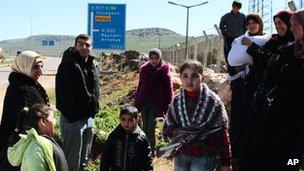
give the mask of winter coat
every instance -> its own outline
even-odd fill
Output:
[[[251,137],[251,142],[250,151],[247,153],[251,155],[246,161],[244,165],[244,169],[251,167],[253,163],[261,162],[265,159],[271,158],[272,160],[264,165],[276,170],[280,169],[286,170],[287,165],[279,163],[286,163],[288,159],[301,158],[304,151],[304,137],[303,124],[304,118],[303,101],[301,100],[304,96],[304,59],[294,57],[294,44],[289,44],[282,48],[278,54],[267,51],[263,53],[264,57],[267,61],[265,79],[262,86],[266,87],[277,86],[272,96],[265,100],[269,100],[268,109],[265,108],[258,113],[259,119],[255,125],[253,133]]]
[[[17,126],[17,124],[22,125],[24,117],[18,116],[22,111],[23,107],[30,107],[38,103],[41,103],[49,105],[49,99],[44,88],[36,81],[30,77],[24,74],[13,72],[9,74],[9,83],[4,100],[4,103],[2,119],[0,127],[0,142],[1,146],[0,155],[0,163],[6,160],[6,149],[7,151],[9,137],[13,134],[14,130]]]
[[[294,40],[293,33],[292,35],[291,31],[287,31],[286,35],[282,37],[277,34],[273,34],[269,40],[270,41],[267,41],[263,47],[258,46],[256,43],[252,42],[252,44],[247,48],[246,52],[250,55],[252,56],[252,58],[254,65],[254,70],[256,71],[257,79],[258,82],[264,81],[264,73],[267,66],[267,63],[271,55],[265,55],[265,53],[269,53],[276,54],[280,53],[280,49],[281,49],[289,42],[293,42]]]
[[[54,138],[49,136],[45,134],[40,135],[46,138],[51,142],[53,150],[53,156],[56,168],[57,171],[69,171],[69,170],[66,158],[65,159],[65,155],[62,149],[59,145],[55,140]]]
[[[140,72],[140,77],[135,99],[135,105],[140,112],[144,104],[149,103],[147,104],[152,104],[155,109],[156,114],[155,112],[156,117],[163,117],[165,111],[166,112],[168,108],[168,106],[172,100],[173,96],[173,88],[171,75],[169,66],[167,64],[163,63],[162,63],[158,66],[154,67],[148,62],[147,62],[141,67]]]
[[[64,52],[61,63],[58,68],[56,76],[56,106],[58,109],[69,122],[73,122],[95,116],[99,109],[99,69],[95,61],[93,56],[89,56],[86,62],[84,60],[76,50],[72,47]]]
[[[118,171],[142,171],[153,170],[152,162],[152,158],[150,156],[150,147],[149,142],[144,132],[137,126],[132,133],[126,133],[122,126],[120,125],[115,128],[113,132],[111,132],[106,142],[105,148],[102,152],[100,171],[105,171],[109,170]]]
[[[21,171],[46,171],[44,170],[54,171],[58,170],[64,171],[68,171],[68,168],[66,160],[62,150],[56,142],[51,138],[47,136],[42,136],[38,135],[38,134],[34,128],[28,130],[26,135],[20,134],[21,139],[13,146],[8,148],[8,160],[13,166],[17,166],[21,165]]]

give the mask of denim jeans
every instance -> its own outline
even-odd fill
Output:
[[[198,157],[186,155],[178,155],[175,157],[174,164],[174,171],[214,171],[216,167],[216,161],[215,157],[204,156]]]
[[[93,136],[93,128],[94,122],[93,118],[89,118],[84,120],[76,121],[78,122],[69,123],[65,117],[61,115],[60,121],[61,135],[63,139],[62,147],[66,158],[67,160],[68,166],[70,171],[76,171],[83,170],[86,165],[88,161],[88,157],[91,147]]]

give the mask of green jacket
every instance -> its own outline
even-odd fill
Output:
[[[7,155],[9,161],[13,166],[17,166],[21,165],[21,171],[56,171],[55,162],[54,163],[53,152],[53,148],[51,142],[47,139],[46,138],[39,135],[38,134],[34,128],[31,129],[27,131],[26,130],[27,135],[20,134],[21,139],[13,146],[8,148]]]

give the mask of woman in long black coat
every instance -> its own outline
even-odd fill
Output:
[[[251,123],[254,117],[252,112],[251,101],[253,97],[253,93],[256,87],[257,83],[255,71],[254,66],[246,64],[242,66],[237,66],[233,68],[236,73],[244,72],[249,69],[248,73],[241,77],[235,78],[237,79],[232,79],[230,84],[231,88],[231,112],[229,133],[230,137],[231,144],[232,154],[233,159],[238,162],[242,160],[244,151],[248,145],[249,132]],[[263,22],[261,16],[257,13],[251,13],[246,16],[246,26],[248,30],[248,36],[261,36],[263,33]]]
[[[260,115],[259,119],[254,129],[258,131],[256,135],[252,135],[251,143],[252,147],[247,151],[246,160],[241,166],[241,170],[251,171],[252,170],[265,170],[288,171],[299,170],[300,164],[293,161],[302,162],[302,157],[304,150],[304,133],[303,129],[304,115],[303,101],[304,91],[304,48],[303,44],[304,36],[304,10],[293,13],[290,20],[291,26],[290,30],[293,34],[296,41],[289,42],[278,49],[278,52],[264,51],[254,51],[247,50],[255,60],[266,60],[264,73],[264,80],[262,86],[262,92],[267,90],[264,102],[269,104],[264,106],[264,108],[256,115]],[[263,106],[263,96],[258,100]]]
[[[0,127],[0,170],[12,170],[18,168],[12,168],[12,166],[8,163],[6,155],[7,153],[7,149],[10,143],[10,136],[16,132],[21,132],[22,121],[24,117],[20,115],[23,108],[26,107],[30,107],[38,103],[46,104],[49,105],[49,99],[45,90],[39,83],[37,80],[42,74],[43,64],[42,60],[42,56],[32,51],[24,51],[20,54],[19,54],[12,65],[12,71],[8,77],[9,83],[4,100],[2,119]]]

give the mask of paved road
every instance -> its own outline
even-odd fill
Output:
[[[54,74],[56,73],[58,66],[61,60],[61,58],[55,57],[46,57],[46,59],[44,61],[44,73],[45,75]],[[7,84],[8,84],[8,78],[9,74],[11,71],[10,67],[0,67],[0,85]]]

